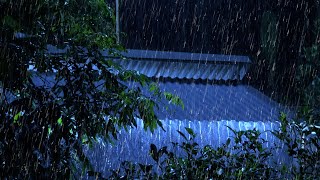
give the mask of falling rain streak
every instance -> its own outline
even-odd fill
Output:
[[[203,149],[207,144],[216,149],[223,147],[232,138],[231,146],[244,145],[230,150],[229,158],[250,143],[247,138],[244,142],[237,142],[237,133],[258,132],[263,140],[263,147],[255,147],[254,155],[271,150],[272,157],[262,164],[269,168],[278,165],[283,170],[263,174],[258,177],[266,178],[265,174],[274,175],[278,178],[306,178],[319,177],[316,171],[320,167],[319,150],[319,137],[320,99],[320,5],[318,1],[296,0],[109,0],[24,1],[0,0],[0,138],[0,179],[30,178],[34,179],[84,178],[101,175],[106,177],[112,174],[110,170],[119,168],[124,161],[130,161],[142,167],[146,164],[156,165],[153,144],[159,149],[166,146],[180,157],[186,157],[185,151],[174,146],[174,142],[184,145],[185,140],[191,138]],[[237,179],[253,178],[255,166],[246,169],[247,164],[240,164],[239,169],[226,172],[222,164],[212,170],[214,176],[221,178],[228,173],[238,174]],[[176,177],[172,165],[167,179],[183,178],[185,174]],[[91,162],[92,168],[85,174],[80,173]],[[123,171],[113,172],[120,176]],[[160,173],[159,166],[154,171]]]

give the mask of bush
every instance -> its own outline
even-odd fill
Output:
[[[284,144],[286,146],[288,155],[292,157],[296,160],[296,164],[293,167],[291,172],[287,172],[293,177],[300,179],[316,179],[320,177],[320,172],[318,171],[320,167],[320,127],[312,124],[310,124],[304,121],[300,123],[294,122],[296,121],[290,122],[288,121],[285,115],[282,115],[280,120],[282,121],[281,129],[273,132],[273,134],[281,140]]]
[[[282,178],[289,179],[317,179],[320,175],[318,170],[320,162],[319,147],[319,127],[304,123],[298,124],[293,122],[289,123],[285,115],[281,115],[281,128],[272,132],[280,141],[277,148],[264,148],[267,141],[260,137],[261,133],[256,130],[238,131],[232,130],[234,134],[233,138],[227,140],[224,144],[217,148],[207,145],[201,148],[194,140],[196,136],[191,128],[185,128],[188,134],[178,131],[185,141],[181,143],[172,143],[173,149],[166,146],[159,149],[153,144],[150,145],[150,155],[156,163],[146,165],[129,162],[123,162],[120,168],[112,171],[111,179],[213,179],[278,179]],[[275,151],[283,145],[289,157],[295,160],[295,164],[282,165],[273,162]],[[178,153],[177,149],[182,150],[182,154]]]
[[[185,141],[180,144],[172,142],[174,149],[180,148],[183,152],[182,156],[172,151],[168,151],[169,147],[163,147],[159,149],[153,144],[150,145],[150,154],[156,164],[152,165],[147,165],[135,164],[128,162],[124,162],[121,168],[116,171],[113,171],[113,175],[110,177],[116,179],[120,177],[127,179],[145,177],[149,178],[164,179],[234,179],[242,178],[247,179],[254,179],[263,177],[263,179],[268,179],[272,177],[274,169],[269,165],[267,160],[272,155],[270,150],[263,147],[263,145],[266,141],[260,137],[260,132],[256,130],[240,131],[233,131],[235,136],[233,139],[228,139],[226,143],[215,149],[208,145],[202,148],[194,141],[195,135],[192,129],[186,128],[187,133],[191,136],[188,140],[187,136],[183,133],[178,131]]]

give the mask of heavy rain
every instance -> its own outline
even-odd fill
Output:
[[[320,175],[320,110],[320,2],[316,0],[221,0],[209,1],[179,0],[0,0],[0,179],[318,179]]]

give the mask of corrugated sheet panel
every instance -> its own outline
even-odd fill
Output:
[[[150,77],[158,78],[162,77],[166,78],[191,79],[214,80],[225,80],[223,81],[232,80],[242,80],[246,72],[249,67],[249,63],[229,63],[225,64],[215,63],[208,63],[189,61],[171,61],[141,60],[134,60],[130,59],[126,60],[119,60],[113,60],[124,68],[128,70],[133,70]]]
[[[293,112],[272,100],[257,90],[247,85],[231,85],[191,83],[167,82],[159,82],[160,90],[172,93],[179,96],[184,103],[185,109],[175,106],[169,106],[169,112],[165,106],[162,106],[157,112],[160,119],[176,119],[199,120],[226,120],[249,121],[260,121],[264,122],[271,121],[277,121],[281,112],[284,112],[292,115]]]
[[[166,78],[191,79],[214,80],[242,80],[248,70],[250,63],[250,59],[246,56],[224,55],[177,52],[154,51],[148,50],[134,50],[130,49],[126,52],[121,54],[128,59],[115,59],[115,61],[122,65],[125,69],[137,71],[150,77],[158,78],[162,77]],[[46,46],[49,54],[62,54],[67,52],[68,48],[60,49],[51,45]],[[108,51],[101,51],[104,57],[114,58],[112,55],[108,54]],[[85,53],[87,49],[83,49]]]

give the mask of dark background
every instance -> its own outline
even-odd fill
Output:
[[[296,82],[294,78],[297,70],[297,66],[303,61],[303,48],[311,46],[317,36],[313,31],[313,25],[317,15],[318,2],[311,0],[309,1],[293,0],[221,0],[120,0],[120,29],[123,33],[121,36],[121,41],[127,49],[143,49],[167,51],[172,51],[225,54],[246,55],[250,57],[254,65],[246,80],[279,101],[284,98],[293,100],[295,104],[300,98],[293,98],[300,95],[296,94],[294,86],[302,86],[300,82]],[[272,12],[277,18],[278,37],[277,41],[278,45],[274,65],[261,54],[261,24],[263,12]],[[268,79],[272,72],[275,78],[272,86]],[[303,84],[304,87],[312,81],[312,77],[308,77]]]
[[[296,0],[292,1],[280,1],[240,0],[218,0],[212,1],[206,0],[121,0],[120,9],[121,23],[120,28],[126,35],[121,37],[126,48],[139,49],[166,50],[177,51],[211,53],[234,54],[240,54],[249,55],[257,52],[260,46],[260,23],[263,12],[268,11],[274,11],[278,16],[278,22],[281,30],[280,34],[283,50],[291,51],[298,50],[301,41],[307,31],[303,32],[305,20],[313,17],[315,12],[315,6],[311,3]]]

